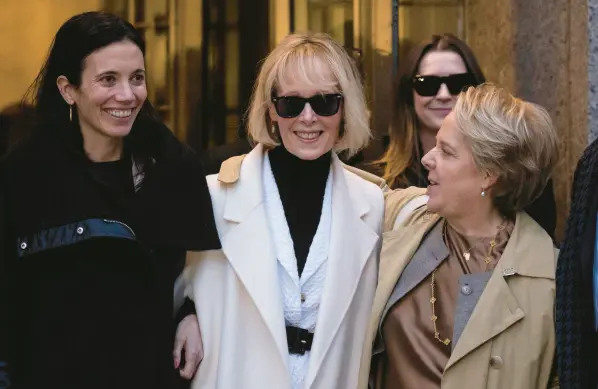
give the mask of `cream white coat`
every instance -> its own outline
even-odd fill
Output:
[[[289,355],[287,348],[281,289],[279,283],[278,266],[263,200],[262,166],[265,152],[259,144],[249,155],[224,163],[219,175],[207,177],[222,246],[221,250],[189,254],[185,272],[186,294],[195,301],[203,339],[205,356],[192,384],[192,389],[291,389],[291,384],[288,365]],[[326,277],[304,389],[357,389],[360,360],[377,281],[379,243],[383,219],[384,201],[381,189],[348,169],[334,155],[332,165],[332,217],[331,238]]]

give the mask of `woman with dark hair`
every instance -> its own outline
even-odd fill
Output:
[[[405,188],[411,186],[428,187],[427,170],[421,162],[422,157],[434,147],[438,131],[443,121],[455,105],[458,94],[466,87],[479,85],[485,82],[485,77],[472,51],[466,43],[450,34],[439,36],[433,36],[432,40],[412,49],[398,74],[394,96],[395,102],[392,122],[389,132],[389,147],[379,163],[384,170],[383,177],[391,188]],[[549,181],[542,195],[525,210],[553,237],[556,226],[556,208],[551,180]]]
[[[559,371],[560,387],[564,389],[595,389],[598,384],[598,316],[598,261],[595,257],[598,253],[597,218],[598,208],[598,197],[595,192],[598,185],[598,141],[594,141],[586,150],[581,158],[575,171],[570,212],[558,262],[556,281],[556,302],[557,358]]]
[[[30,136],[5,158],[0,166],[0,251],[0,365],[8,369],[8,377],[16,389],[55,387],[63,389],[98,388],[176,388],[179,375],[190,378],[199,363],[200,342],[197,318],[189,301],[176,316],[184,333],[198,336],[183,339],[187,360],[179,374],[180,360],[172,357],[175,322],[173,315],[173,288],[175,279],[183,269],[186,251],[218,249],[220,245],[215,227],[208,190],[199,159],[184,147],[158,119],[147,98],[143,40],[132,25],[115,16],[99,12],[89,12],[72,17],[57,31],[47,60],[34,84],[35,121]]]

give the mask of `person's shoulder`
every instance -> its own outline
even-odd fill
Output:
[[[385,193],[385,215],[384,230],[389,231],[395,229],[397,225],[413,222],[423,216],[427,211],[427,202],[428,198],[426,194],[426,188],[410,187],[405,189],[398,189]]]
[[[342,164],[342,170],[344,174],[348,189],[353,197],[366,198],[368,203],[376,205],[379,208],[382,213],[384,209],[384,190],[389,190],[384,180],[372,174],[353,167]]]
[[[54,147],[55,143],[50,137],[32,136],[20,142],[11,149],[4,155],[0,158],[0,164],[4,173],[9,172],[21,172],[33,169],[38,170],[53,160],[52,156],[55,156],[62,151],[59,147]]]
[[[389,187],[384,179],[376,175],[361,169],[343,163],[342,165],[345,171],[351,175],[357,177],[366,182],[375,186],[383,191],[389,190]],[[371,187],[371,185],[367,185],[365,186]]]
[[[396,189],[385,193],[385,201],[387,210],[399,209],[403,207],[412,200],[416,198],[426,196],[426,188],[421,188],[412,186],[404,189]]]
[[[222,163],[218,174],[213,175],[217,181],[226,184],[231,185],[236,184],[239,180],[241,172],[241,168],[244,160],[245,160],[246,154],[242,154],[237,156],[231,157],[226,160]]]

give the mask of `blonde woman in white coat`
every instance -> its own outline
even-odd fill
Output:
[[[193,389],[352,389],[357,387],[360,357],[377,281],[377,263],[384,204],[382,191],[374,177],[344,165],[336,155],[341,152],[352,155],[365,146],[371,137],[361,80],[354,64],[343,48],[326,35],[290,35],[278,45],[263,63],[252,100],[248,119],[248,132],[257,145],[248,155],[234,158],[223,163],[219,174],[208,177],[216,222],[222,245],[222,250],[190,254],[185,275],[187,295],[195,301],[204,345],[204,358],[192,385]]]

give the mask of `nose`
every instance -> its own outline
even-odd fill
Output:
[[[128,82],[124,82],[120,84],[120,85],[115,96],[115,99],[120,102],[126,102],[133,101],[134,99],[134,94],[132,90],[131,86]]]
[[[304,108],[300,115],[300,120],[305,123],[309,124],[313,123],[317,119],[316,114],[309,103],[306,103]]]
[[[434,152],[436,148],[433,148],[427,153],[423,156],[421,162],[424,167],[429,171],[433,169],[435,166]]]
[[[447,101],[453,98],[449,91],[447,86],[443,83],[440,87],[436,96],[436,99],[444,101]]]

